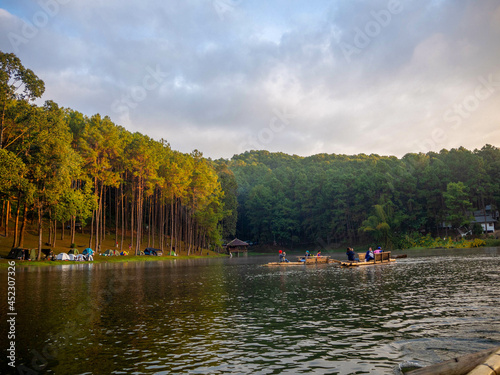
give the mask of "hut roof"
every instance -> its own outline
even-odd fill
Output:
[[[228,247],[243,246],[248,246],[248,243],[247,243],[236,238],[235,239],[228,243],[227,245]]]

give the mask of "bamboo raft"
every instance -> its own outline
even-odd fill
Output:
[[[410,375],[495,375],[500,374],[500,347],[494,348],[475,353],[469,354],[423,368],[410,371],[405,374]]]
[[[390,256],[392,252],[388,251],[385,252],[374,254],[375,258],[376,259],[365,262],[365,253],[358,253],[359,261],[341,261],[339,262],[342,267],[355,267],[368,266],[373,265],[388,264],[396,262],[396,260]]]
[[[298,266],[303,265],[322,264],[326,264],[330,262],[331,261],[329,256],[321,256],[319,257],[315,256],[311,256],[309,257],[298,257],[299,261],[291,262],[271,262],[264,265],[265,266]],[[305,261],[300,261],[300,259],[305,259]]]

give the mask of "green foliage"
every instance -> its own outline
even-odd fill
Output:
[[[454,228],[458,228],[469,225],[471,220],[472,220],[470,212],[472,209],[472,205],[469,200],[468,193],[468,188],[461,182],[456,183],[450,182],[447,186],[447,190],[443,194],[447,210],[447,215],[446,219],[451,223]]]
[[[370,240],[389,247],[412,247],[415,241],[413,233],[427,233],[447,235],[441,224],[452,221],[455,228],[467,225],[470,221],[469,215],[473,207],[480,210],[487,203],[500,208],[500,149],[486,144],[481,150],[470,151],[463,148],[418,154],[408,154],[401,158],[359,154],[350,156],[346,155],[324,154],[302,157],[264,151],[253,151],[234,156],[228,163],[236,178],[238,186],[239,215],[237,229],[237,237],[269,242],[274,241],[290,244],[298,239],[302,243],[319,243],[323,246],[342,243],[353,244]]]
[[[434,238],[429,234],[423,236],[417,233],[412,233],[414,234],[404,236],[404,238],[398,244],[397,248],[401,249],[420,248],[469,248],[486,246],[486,241],[478,238],[470,240],[463,238],[457,241],[454,240],[450,237],[446,237],[442,238],[438,237]]]
[[[29,101],[41,97],[45,89],[44,82],[37,77],[31,70],[24,67],[18,57],[11,53],[5,53],[0,50],[0,107],[1,111],[0,118],[0,149],[5,147],[6,124],[5,119],[6,110],[9,103],[16,100],[21,101]]]

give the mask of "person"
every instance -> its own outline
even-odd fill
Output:
[[[319,257],[321,257],[321,250],[319,250],[316,256]]]
[[[306,251],[305,256],[306,257],[310,257],[311,256],[309,251]]]
[[[347,254],[349,262],[350,261],[355,261],[359,262],[359,258],[356,255],[356,254],[352,248],[347,248],[346,254]]]
[[[92,249],[88,248],[87,256],[86,260],[89,261],[93,261],[93,255],[94,251]]]
[[[286,252],[283,251],[283,261],[285,262],[289,262],[288,258],[287,260],[286,257]]]
[[[374,259],[374,255],[373,251],[371,247],[369,247],[369,248],[365,255],[365,261],[367,262]]]
[[[380,246],[378,247],[377,248],[374,252],[374,254],[382,253],[382,250]]]
[[[283,252],[282,250],[279,250],[279,262],[283,262],[284,257]]]

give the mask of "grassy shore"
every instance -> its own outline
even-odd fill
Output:
[[[204,249],[202,252],[192,253],[188,256],[186,248],[176,252],[178,256],[138,256],[134,255],[122,256],[102,256],[95,254],[93,263],[110,263],[133,262],[158,261],[169,261],[177,259],[190,259],[212,257],[224,257],[226,255]],[[4,268],[8,267],[8,261],[6,257],[9,253],[12,247],[13,239],[12,235],[6,237],[3,233],[0,237],[0,268]],[[21,266],[34,266],[41,267],[74,264],[81,264],[85,262],[39,260],[31,260],[33,261],[16,261],[16,267]],[[67,232],[62,240],[59,232],[55,247],[51,247],[44,243],[42,248],[50,248],[55,255],[62,253],[67,253],[71,248],[71,238]],[[29,249],[38,248],[38,234],[34,231],[28,229],[24,241],[23,248]],[[75,243],[76,247],[80,253],[89,246],[89,233],[77,233],[75,237]],[[103,243],[101,250],[103,252],[108,249],[114,249],[119,250],[119,246],[116,247],[114,235],[107,235]],[[130,237],[124,241],[124,250],[129,251]],[[148,245],[146,240],[141,247],[143,251]],[[153,244],[149,244],[153,247],[159,247],[158,243]],[[43,239],[46,240],[46,235]]]

